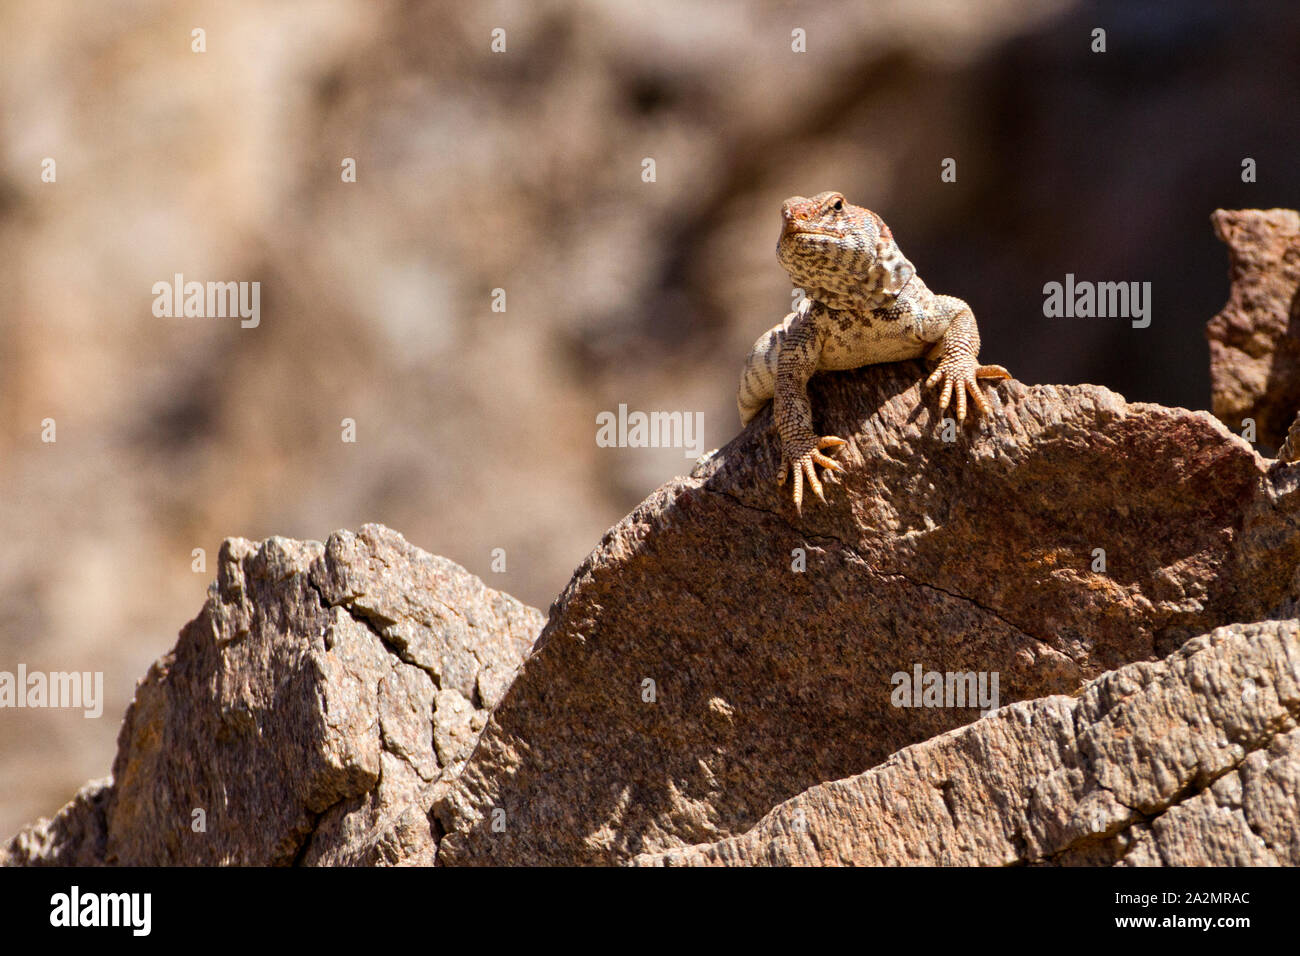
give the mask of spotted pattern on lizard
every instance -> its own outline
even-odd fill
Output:
[[[825,480],[844,467],[825,453],[847,443],[837,436],[820,436],[814,431],[806,384],[813,373],[923,357],[938,363],[925,385],[942,385],[939,406],[943,412],[955,395],[957,420],[965,422],[968,396],[981,414],[990,414],[977,380],[1011,378],[1006,368],[977,364],[980,340],[974,314],[963,299],[932,293],[901,252],[888,226],[874,211],[848,203],[840,192],[823,192],[811,198],[794,197],[784,201],[777,258],[795,284],[806,292],[798,307],[756,341],[744,366],[737,399],[742,425],[747,425],[771,399],[781,443],[780,485],[793,474],[793,504],[801,511],[804,480],[819,500],[826,502],[816,466],[826,469]]]

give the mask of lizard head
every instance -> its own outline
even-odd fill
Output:
[[[896,295],[913,275],[913,269],[899,251],[887,226],[873,211],[850,204],[840,192],[827,191],[810,198],[798,196],[785,200],[782,209],[782,229],[777,248],[777,258],[796,285],[801,287],[814,299],[833,309],[860,309],[873,307],[881,295]]]

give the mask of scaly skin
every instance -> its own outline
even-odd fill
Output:
[[[964,300],[931,292],[899,249],[887,225],[873,211],[849,204],[839,192],[823,192],[811,198],[794,197],[784,202],[777,258],[805,295],[799,306],[756,342],[745,364],[737,401],[744,426],[772,399],[782,450],[780,485],[792,471],[794,505],[801,512],[804,481],[823,504],[825,500],[817,465],[831,473],[844,470],[840,464],[821,452],[847,444],[842,438],[815,434],[806,384],[816,371],[849,369],[866,365],[924,357],[938,363],[925,383],[931,387],[942,383],[939,411],[946,410],[955,394],[957,420],[965,422],[968,396],[980,413],[989,415],[989,407],[977,380],[1011,378],[1002,366],[982,366],[977,363],[980,340],[974,314]]]

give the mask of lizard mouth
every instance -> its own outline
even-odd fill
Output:
[[[821,228],[793,223],[787,223],[782,234],[782,241],[796,241],[801,240],[816,241],[820,238],[836,240],[842,238],[842,234],[837,232]]]

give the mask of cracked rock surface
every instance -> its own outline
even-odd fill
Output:
[[[779,450],[768,410],[688,478],[665,485],[605,536],[556,603],[536,649],[491,719],[469,763],[434,808],[446,835],[439,851],[440,864],[617,863],[642,853],[726,839],[752,828],[772,807],[819,783],[860,774],[902,748],[978,718],[979,707],[893,707],[894,675],[925,671],[998,674],[1000,703],[1073,692],[1085,681],[1126,663],[1165,656],[1190,638],[1227,623],[1265,618],[1292,595],[1300,545],[1296,474],[1273,466],[1208,413],[1128,402],[1104,388],[1000,384],[993,394],[996,419],[945,443],[932,394],[919,387],[920,364],[902,363],[816,376],[811,384],[815,423],[822,433],[846,436],[844,481],[798,517],[775,479]]]
[[[218,578],[200,615],[183,629],[175,649],[155,663],[139,685],[122,727],[111,779],[88,784],[58,815],[20,832],[0,859],[9,863],[150,864],[331,864],[432,863],[437,843],[427,808],[461,764],[544,622],[541,613],[489,588],[458,565],[418,550],[388,528],[369,524],[356,533],[338,532],[325,544],[273,538],[260,544],[229,538],[220,551]]]
[[[1075,692],[1080,684],[1127,663],[1168,656],[1189,639],[1229,623],[1295,616],[1300,542],[1296,470],[1266,459],[1209,413],[1135,403],[1097,386],[1026,386],[1013,380],[990,390],[998,413],[974,429],[946,434],[919,363],[901,363],[815,376],[809,387],[818,433],[845,436],[843,482],[798,517],[774,479],[780,456],[769,409],[685,480],[666,485],[608,534],[557,601],[537,649],[491,720],[464,771],[434,807],[445,831],[439,863],[606,863],[742,835],[773,807],[818,784],[860,774],[901,749],[977,718],[971,706],[894,707],[894,677],[915,671],[998,674],[1001,703]],[[1294,211],[1219,212],[1214,223],[1231,248],[1233,289],[1227,309],[1210,324],[1211,342],[1255,337],[1294,311]],[[1135,769],[1160,745],[1156,726],[1128,731]],[[1216,346],[1216,410],[1237,352]],[[1276,373],[1251,394],[1267,402],[1284,377]],[[1134,847],[1132,860],[1155,859],[1158,826],[1152,823],[1149,852]]]
[[[1057,696],[1013,704],[962,728],[905,749],[864,774],[814,787],[775,808],[747,833],[720,842],[638,856],[636,865],[1013,865],[1017,864],[1224,865],[1300,865],[1300,623],[1293,620],[1229,626],[1192,640],[1162,662],[1132,664],[1089,682],[1076,697]]]
[[[843,479],[798,516],[775,478],[780,452],[768,409],[687,477],[667,483],[606,534],[555,602],[548,619],[378,525],[333,535],[327,543],[228,540],[207,605],[141,683],[124,721],[112,778],[87,785],[56,817],[23,830],[0,856],[7,863],[540,864],[828,863],[1297,864],[1297,621],[1300,611],[1300,467],[1266,459],[1209,413],[1129,402],[1102,387],[1001,384],[987,390],[996,415],[965,430],[946,430],[917,362],[818,375],[809,383],[817,429],[846,438]],[[1274,315],[1278,299],[1233,289],[1243,328]],[[960,698],[901,692],[914,674],[964,692]],[[1239,212],[1237,221],[1284,233],[1291,220]],[[973,701],[964,690],[997,679],[997,700]],[[1259,279],[1234,265],[1234,282]]]
[[[1226,306],[1207,324],[1214,414],[1236,429],[1247,418],[1255,420],[1259,442],[1276,449],[1281,445],[1300,408],[1300,213],[1294,210],[1218,210],[1211,216],[1216,235],[1228,246],[1232,289]]]

